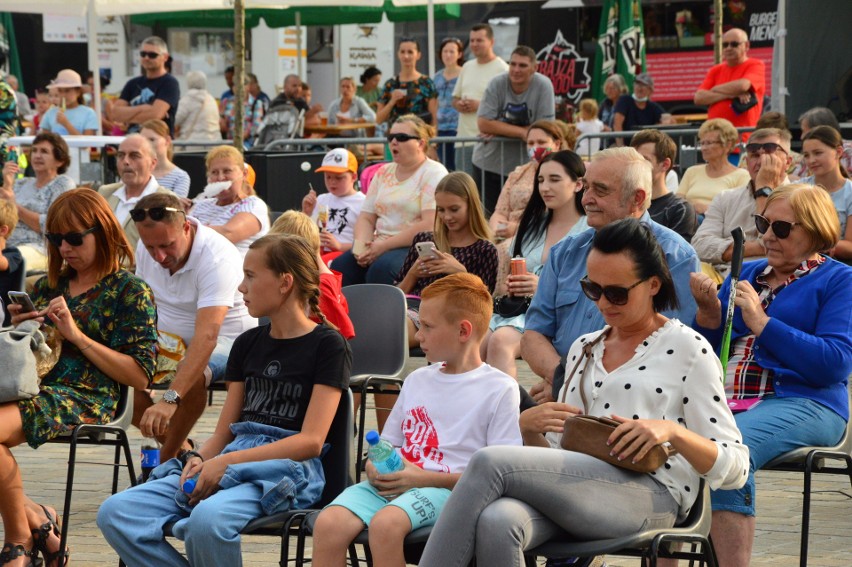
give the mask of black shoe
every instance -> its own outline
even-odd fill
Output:
[[[30,562],[26,565],[29,567],[37,567],[36,559],[38,556],[38,552],[35,547],[32,550],[28,551],[21,545],[15,545],[11,543],[5,543],[0,554],[0,565],[5,565],[23,556],[30,558]]]

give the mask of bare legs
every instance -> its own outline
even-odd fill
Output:
[[[716,543],[715,547],[720,567],[747,567],[750,561],[755,533],[756,517],[728,511],[714,511],[712,515],[711,537]]]
[[[2,517],[6,543],[23,546],[27,550],[31,550],[33,546],[33,539],[26,512],[28,500],[24,495],[19,467],[9,448],[19,445],[25,441],[22,429],[22,422],[19,407],[14,403],[7,403],[0,406],[0,517]],[[23,556],[7,565],[23,565],[28,564],[29,558]]]
[[[348,547],[353,540],[365,527],[363,522],[351,511],[341,506],[331,506],[318,515],[314,528],[313,563],[319,567],[342,567],[346,565],[346,555]],[[374,565],[378,567],[405,567],[403,541],[412,529],[411,521],[405,511],[395,506],[385,506],[374,515],[370,523],[369,543]]]
[[[516,359],[520,357],[520,343],[523,335],[513,327],[505,326],[497,329],[488,336],[484,342],[486,350],[485,361],[490,365],[504,372],[517,379],[517,372]]]

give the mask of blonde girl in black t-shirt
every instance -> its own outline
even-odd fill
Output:
[[[308,312],[325,321],[318,307],[319,271],[315,252],[303,238],[290,235],[270,235],[253,242],[245,258],[243,281],[239,287],[251,316],[269,318],[270,323],[242,334],[233,345],[225,376],[229,384],[227,398],[213,435],[196,451],[188,452],[182,461],[173,459],[154,470],[148,482],[108,498],[98,513],[98,523],[106,539],[128,565],[240,565],[240,531],[253,519],[292,508],[307,508],[320,497],[324,484],[319,458],[343,390],[347,389],[352,357],[345,339],[333,328],[309,320]],[[174,521],[173,534],[186,543],[186,559],[163,538],[163,525]],[[189,495],[182,490],[185,481],[197,477],[197,484]]]

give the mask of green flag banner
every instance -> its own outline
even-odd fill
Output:
[[[598,36],[593,81],[593,95],[598,101],[604,97],[603,84],[607,77],[615,73],[622,74],[631,90],[635,76],[645,70],[645,47],[643,23],[640,0],[604,0]]]

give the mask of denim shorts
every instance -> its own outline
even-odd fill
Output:
[[[712,491],[712,510],[728,511],[751,516],[755,516],[755,484],[754,473],[777,456],[800,447],[813,446],[832,446],[838,442],[846,428],[846,421],[832,410],[811,399],[786,397],[768,397],[748,411],[737,414],[735,420],[743,436],[743,442],[749,449],[750,472],[744,488],[733,490]]]
[[[452,492],[447,489],[430,487],[410,489],[391,500],[379,495],[377,489],[368,482],[364,481],[344,490],[329,506],[341,506],[352,512],[368,527],[374,515],[385,506],[394,506],[400,508],[408,515],[413,530],[423,527],[434,525],[443,507]]]

